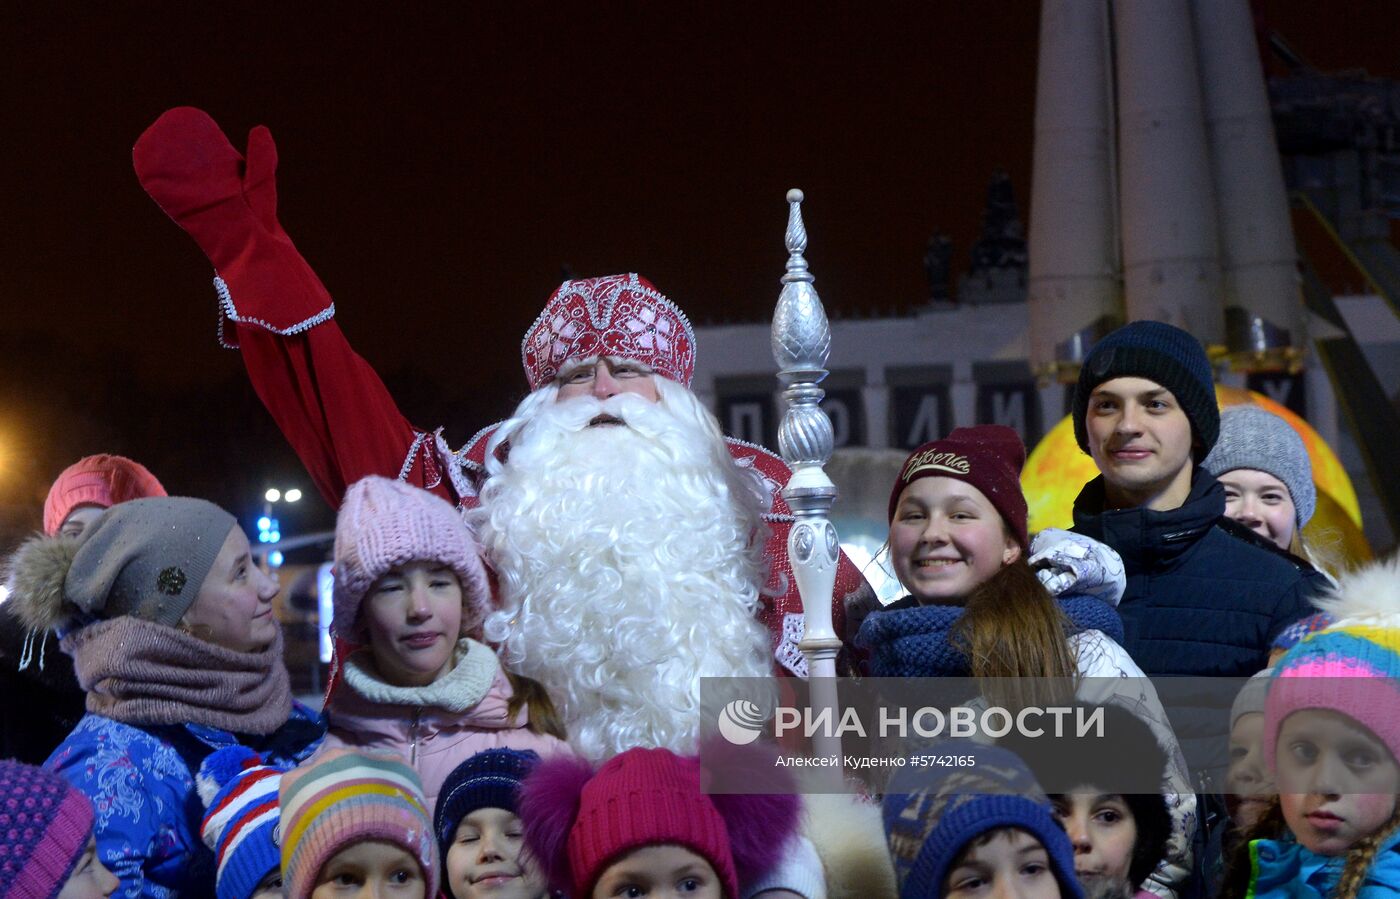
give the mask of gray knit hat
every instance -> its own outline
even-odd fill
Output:
[[[233,515],[207,500],[183,497],[137,499],[111,507],[86,533],[65,580],[64,593],[70,602],[99,619],[127,615],[174,627],[194,601],[217,556],[237,522]]]
[[[1287,488],[1296,510],[1296,524],[1300,528],[1310,520],[1316,508],[1316,489],[1313,481],[1310,460],[1301,436],[1282,418],[1256,405],[1244,404],[1227,408],[1221,415],[1220,433],[1215,446],[1202,464],[1215,477],[1236,469],[1251,469],[1265,472],[1279,479]]]
[[[1241,717],[1250,713],[1264,713],[1268,689],[1273,672],[1273,668],[1266,668],[1252,676],[1240,689],[1232,705],[1230,717],[1230,725],[1231,731]]]

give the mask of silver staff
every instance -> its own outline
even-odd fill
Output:
[[[840,754],[840,739],[834,733],[840,715],[837,702],[835,661],[842,644],[832,626],[832,598],[839,555],[837,532],[827,517],[838,491],[823,469],[834,449],[831,421],[819,404],[825,393],[817,384],[828,374],[826,366],[830,348],[830,327],[803,254],[808,242],[801,214],[802,191],[793,188],[786,195],[790,208],[785,240],[789,256],[771,329],[771,345],[787,407],[779,429],[779,451],[794,473],[781,493],[797,518],[788,536],[788,552],[804,610],[804,635],[799,647],[807,661],[813,715],[830,714],[830,733],[817,730],[812,748],[817,756]]]

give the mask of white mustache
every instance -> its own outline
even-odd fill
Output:
[[[581,432],[601,424],[620,424],[647,437],[656,437],[675,428],[674,417],[655,403],[634,394],[620,394],[603,400],[590,396],[574,397],[542,409],[537,419],[549,430],[568,432]]]

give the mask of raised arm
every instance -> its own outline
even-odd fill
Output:
[[[335,308],[329,293],[278,223],[276,205],[276,148],[269,131],[260,125],[249,132],[246,161],[206,112],[184,106],[165,112],[140,136],[133,150],[133,164],[142,186],[169,217],[193,237],[215,268],[223,344],[240,349],[253,387],[303,463],[326,502],[337,509],[348,485],[368,474],[401,477],[456,502],[449,479],[440,474],[433,437],[406,421],[373,368],[353,351],[333,319]]]

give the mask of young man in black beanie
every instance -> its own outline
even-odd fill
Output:
[[[1085,485],[1074,505],[1074,530],[1111,546],[1123,559],[1127,582],[1119,608],[1125,631],[1124,647],[1148,675],[1247,677],[1267,666],[1270,642],[1285,626],[1311,613],[1308,597],[1325,587],[1326,580],[1308,565],[1225,517],[1223,487],[1199,465],[1216,441],[1220,425],[1211,368],[1202,345],[1186,332],[1162,322],[1138,321],[1116,330],[1095,345],[1082,367],[1074,398],[1073,418],[1079,446],[1093,457],[1101,476]],[[1172,715],[1174,727],[1192,769],[1210,769],[1212,780],[1221,780],[1227,762],[1228,698],[1219,713],[1190,714],[1178,704]]]
[[[1224,489],[1199,465],[1218,437],[1219,417],[1210,365],[1202,345],[1187,333],[1166,323],[1140,320],[1117,330],[1096,344],[1081,369],[1074,400],[1073,418],[1079,446],[1092,456],[1102,475],[1084,487],[1074,505],[1075,530],[1109,545],[1123,557],[1128,583],[1119,608],[1125,628],[1124,646],[1148,675],[1249,676],[1266,666],[1270,642],[1282,628],[1312,611],[1306,599],[1326,582],[1306,563],[1287,555],[1224,517]]]

